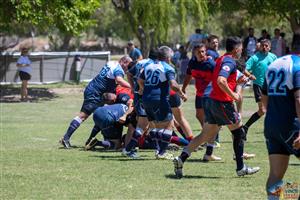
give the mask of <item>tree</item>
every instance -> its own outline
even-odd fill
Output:
[[[29,32],[38,29],[45,32],[50,31],[56,28],[68,38],[69,38],[75,35],[79,35],[85,28],[90,26],[96,22],[90,19],[95,11],[100,5],[99,1],[95,0],[50,0],[52,1],[44,0],[34,0],[30,1],[26,0],[22,1],[14,0],[9,0],[5,1],[1,1],[0,6],[0,28],[2,35],[14,33],[15,27],[25,26],[28,27]],[[69,39],[65,41],[68,43]]]
[[[189,17],[193,20],[198,22],[197,24],[201,23],[207,14],[207,10],[206,1],[190,0],[153,0],[149,1],[131,0],[111,0],[116,9],[129,23],[132,33],[137,37],[140,42],[142,51],[145,57],[148,53],[149,49],[159,44],[166,42],[168,37],[169,29],[171,26],[174,19],[175,19],[175,23],[172,25],[180,26],[181,34],[181,40],[183,41],[185,37],[186,31],[186,24]]]

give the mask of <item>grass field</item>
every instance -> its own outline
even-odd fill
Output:
[[[83,96],[79,86],[59,84],[61,85],[37,86],[31,86],[31,92],[40,95],[30,103],[20,103],[12,101],[0,104],[1,114],[1,187],[0,199],[207,199],[265,199],[265,183],[268,173],[268,159],[263,134],[263,118],[251,128],[245,148],[247,152],[255,153],[257,157],[251,161],[246,161],[249,165],[261,167],[261,172],[252,176],[238,178],[235,173],[235,162],[231,159],[233,154],[231,136],[227,129],[223,128],[221,132],[221,148],[216,150],[215,154],[223,158],[223,162],[207,163],[200,162],[204,151],[199,151],[193,154],[184,167],[184,178],[180,180],[176,179],[173,174],[173,165],[171,161],[155,160],[153,151],[139,151],[141,159],[133,160],[122,157],[120,152],[109,152],[101,151],[87,152],[83,150],[83,145],[93,125],[91,117],[75,133],[71,141],[77,148],[67,150],[60,148],[58,141],[65,131],[70,121],[77,113],[81,106]],[[193,85],[189,89],[189,101],[183,104],[183,109],[186,117],[190,123],[195,134],[199,133],[200,127],[194,116],[194,104]],[[296,158],[291,157],[289,168],[284,180],[300,183],[300,163]],[[257,109],[251,92],[246,92],[243,117],[244,121]],[[1,96],[4,90],[10,89],[16,91],[14,87],[2,88]],[[173,152],[177,156],[180,152]]]

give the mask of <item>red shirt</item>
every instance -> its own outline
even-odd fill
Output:
[[[211,98],[219,101],[228,102],[233,102],[234,100],[233,98],[226,93],[218,86],[217,81],[218,77],[221,76],[227,78],[227,82],[229,87],[234,92],[237,84],[236,82],[237,72],[237,67],[236,63],[232,57],[231,55],[224,54],[224,55],[217,59],[216,62],[216,66],[213,73],[212,82],[212,91],[210,95]]]
[[[116,95],[123,94],[127,94],[130,98],[131,100],[132,98],[133,100],[134,96],[131,89],[129,88],[123,87],[119,85],[118,85],[116,89]]]

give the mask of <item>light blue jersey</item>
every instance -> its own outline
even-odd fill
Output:
[[[103,67],[98,75],[90,82],[86,88],[86,90],[89,90],[100,93],[109,92],[114,92],[116,88],[116,84],[115,80],[117,76],[125,77],[124,76],[125,74],[121,66],[118,62],[110,61],[112,62],[109,62]]]
[[[295,104],[294,91],[300,88],[300,57],[295,55],[287,55],[276,60],[269,66],[266,72],[266,80],[263,89],[264,93],[268,95],[268,103],[266,116],[265,121],[265,128],[269,131],[279,132],[283,132],[293,126],[294,120],[297,117]]]
[[[165,62],[155,61],[152,63],[148,63],[144,66],[144,70],[140,77],[145,80],[144,81],[144,85],[143,102],[145,101],[158,100],[166,98],[166,100],[169,96],[170,87],[169,85],[169,81],[175,79],[175,71],[173,67],[172,67],[168,64]]]

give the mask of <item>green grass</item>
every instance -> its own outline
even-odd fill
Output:
[[[70,121],[77,113],[81,106],[83,95],[79,93],[70,93],[66,94],[59,94],[48,100],[39,100],[32,103],[0,103],[1,115],[1,184],[0,199],[265,199],[264,187],[268,172],[268,158],[263,135],[263,119],[259,120],[250,130],[249,138],[245,148],[247,152],[255,153],[258,157],[245,163],[261,167],[261,171],[253,176],[238,178],[235,173],[235,163],[232,159],[232,150],[231,135],[227,129],[223,128],[221,132],[221,148],[216,150],[215,154],[223,158],[223,162],[213,163],[204,163],[200,161],[204,152],[200,151],[193,154],[184,167],[185,178],[178,180],[173,177],[173,166],[171,161],[154,160],[154,151],[140,151],[141,160],[132,160],[122,157],[119,152],[105,152],[101,151],[87,152],[82,149],[84,143],[93,125],[91,117],[79,128],[72,138],[72,144],[78,147],[70,150],[65,150],[60,148],[58,141],[65,131]],[[189,89],[189,101],[183,104],[183,110],[196,135],[200,130],[200,126],[194,116],[194,90],[192,85]],[[299,161],[292,157],[290,162],[295,165],[290,165],[284,180],[300,183],[299,168]],[[248,119],[251,113],[257,109],[253,98],[245,98],[244,109],[244,120]],[[72,85],[62,85],[58,84],[57,87],[75,87]],[[246,96],[252,96],[252,93],[246,92]],[[43,86],[51,89],[55,86]],[[176,156],[181,152],[175,152]]]

